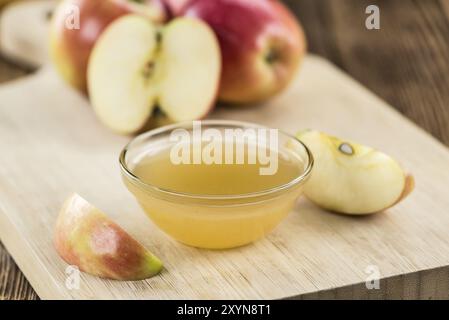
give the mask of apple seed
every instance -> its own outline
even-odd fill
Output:
[[[339,147],[339,151],[347,155],[352,155],[354,154],[354,150],[352,146],[348,143],[341,143]]]

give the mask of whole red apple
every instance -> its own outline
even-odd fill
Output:
[[[208,23],[216,33],[220,43],[223,62],[221,84],[219,96],[221,100],[233,103],[249,103],[264,100],[273,96],[282,91],[290,82],[296,74],[301,61],[306,51],[306,40],[302,29],[295,17],[281,2],[274,0],[192,0],[184,5],[183,15],[202,19]]]
[[[109,23],[121,16],[131,13],[135,13],[143,15],[156,22],[163,22],[166,18],[166,12],[161,0],[143,0],[139,1],[127,0],[63,0],[54,12],[51,26],[50,41],[50,53],[56,68],[64,79],[70,84],[81,91],[87,92],[87,81],[86,76],[88,61],[91,51],[96,41],[99,36]]]

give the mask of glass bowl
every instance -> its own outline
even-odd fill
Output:
[[[213,194],[209,192],[199,193],[192,193],[148,182],[136,173],[136,168],[143,159],[147,159],[173,147],[175,143],[170,135],[177,130],[182,129],[193,134],[194,128],[199,122],[189,122],[167,126],[141,134],[133,139],[122,151],[120,157],[120,163],[123,180],[126,186],[135,197],[146,213],[157,226],[170,236],[182,243],[195,247],[211,249],[225,249],[245,245],[263,237],[275,228],[288,214],[292,209],[297,199],[302,193],[303,185],[310,174],[313,166],[313,158],[307,147],[294,137],[277,130],[277,153],[285,155],[294,156],[298,166],[297,174],[281,184],[264,189],[254,187],[254,192]],[[202,130],[215,129],[223,133],[227,130],[269,129],[259,125],[244,122],[217,120],[200,121]],[[233,176],[230,181],[235,181],[236,187],[242,183],[242,176]],[[211,187],[216,176],[210,174]],[[263,140],[252,141],[258,144]]]

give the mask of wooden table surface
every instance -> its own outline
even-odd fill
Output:
[[[384,0],[380,1],[350,0],[285,0],[297,14],[302,22],[308,36],[310,51],[326,57],[396,108],[402,113],[444,143],[449,147],[449,0]],[[0,299],[39,299],[4,247],[0,244]],[[25,75],[32,71],[13,64],[0,56],[0,83]],[[365,29],[366,7],[374,3],[380,8],[381,30],[369,30]],[[340,290],[319,294],[318,298],[346,298],[357,297],[353,291]],[[403,298],[399,296],[381,292],[374,298]],[[419,292],[415,292],[412,296],[419,297]]]

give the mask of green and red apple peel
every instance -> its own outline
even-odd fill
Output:
[[[56,223],[54,237],[54,242],[57,252],[68,264],[77,266],[80,270],[99,277],[118,280],[139,280],[148,278],[157,274],[163,269],[161,261],[110,219],[102,212],[93,206],[77,194],[74,194],[65,201]]]

